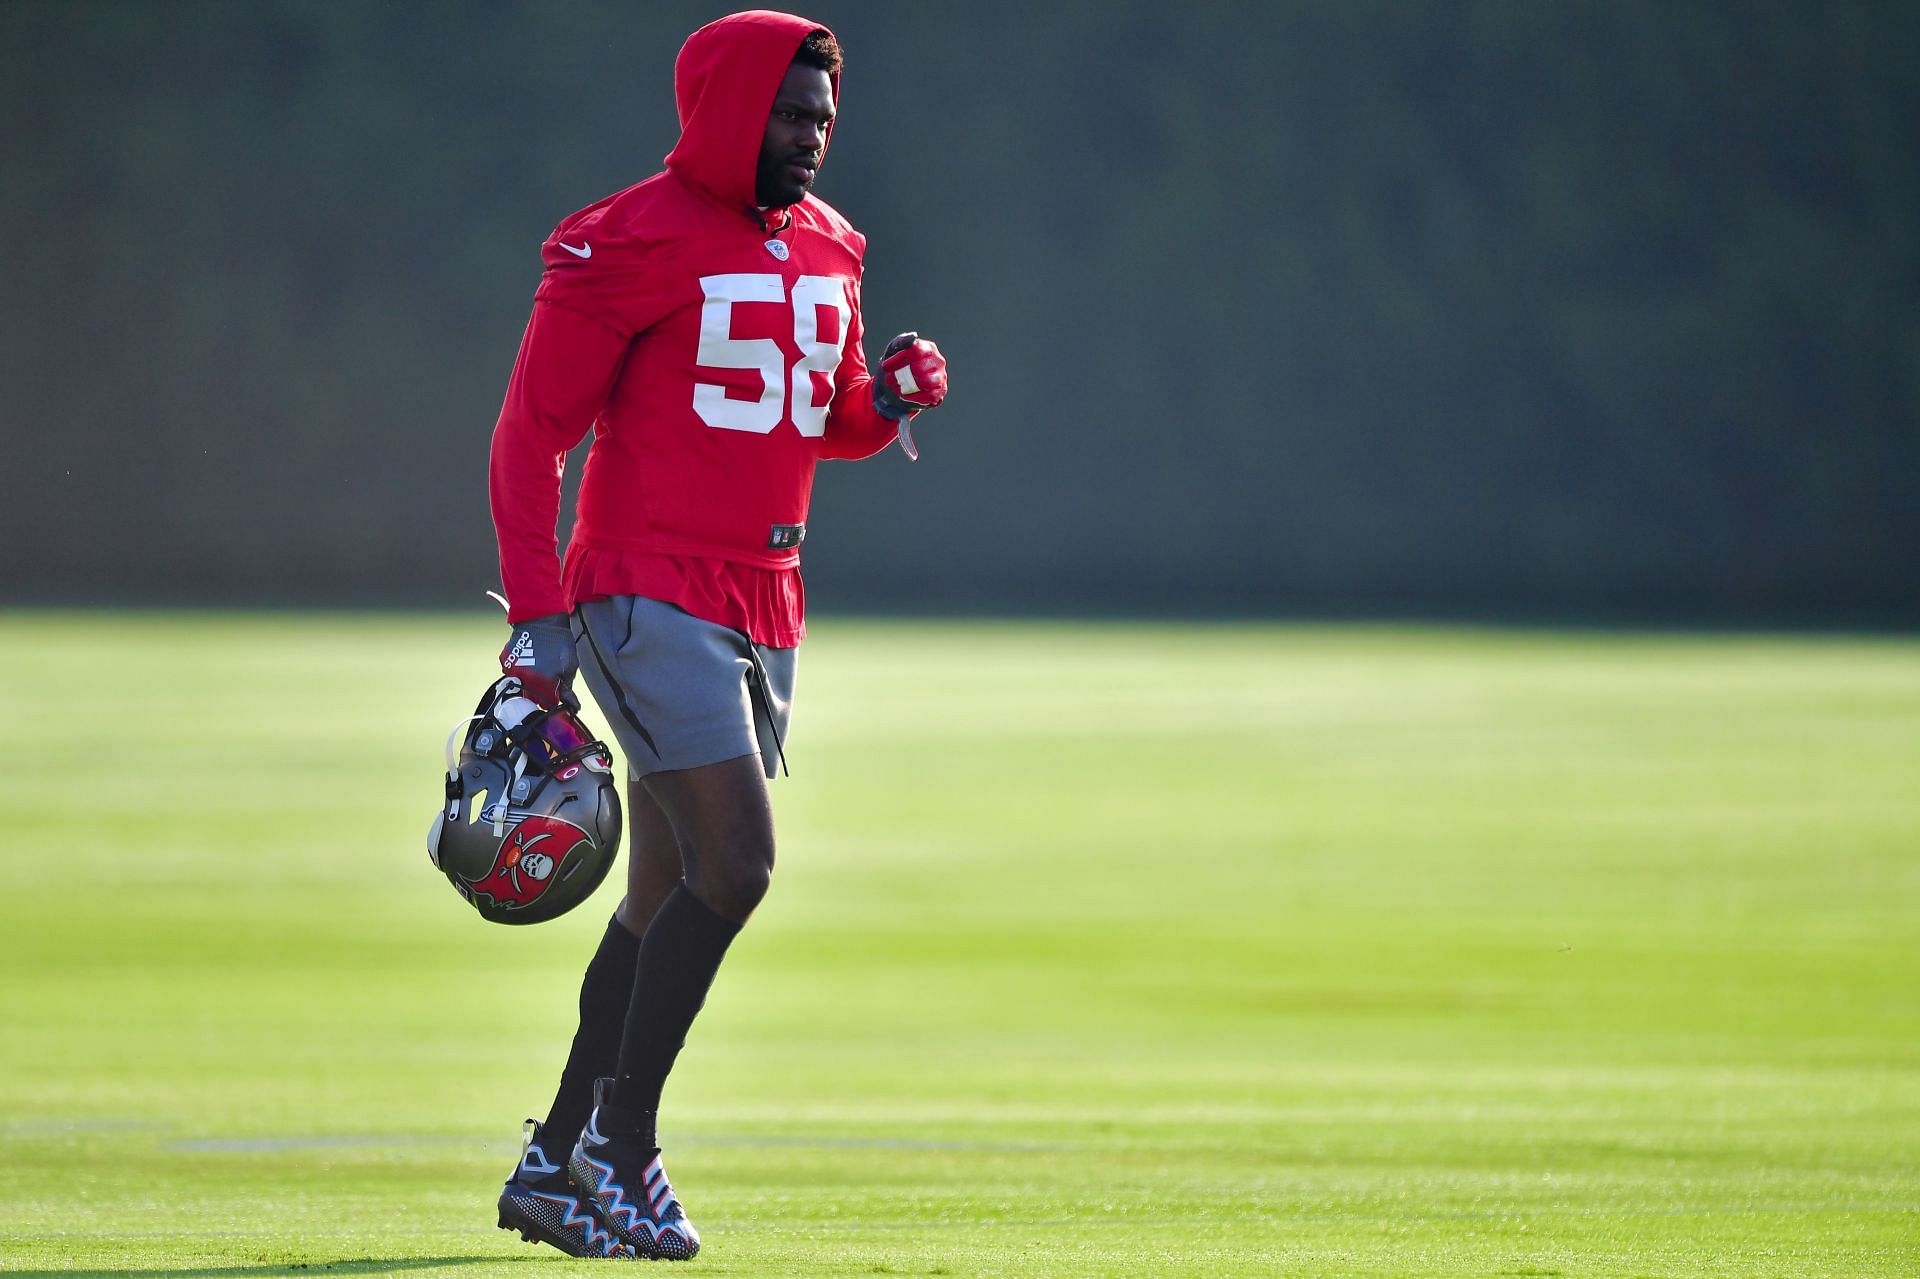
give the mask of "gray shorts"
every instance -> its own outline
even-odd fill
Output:
[[[775,777],[790,718],[798,649],[753,645],[744,633],[694,617],[674,605],[640,596],[615,596],[581,603],[572,616],[582,677],[612,728],[634,780],[655,772],[692,768],[759,753],[768,778]]]

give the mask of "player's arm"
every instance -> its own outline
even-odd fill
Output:
[[[857,283],[850,291],[853,304],[846,351],[836,377],[836,392],[828,417],[820,456],[831,459],[860,459],[874,455],[899,438],[914,457],[904,424],[923,410],[937,406],[946,395],[946,365],[936,346],[913,333],[897,335],[883,353],[880,378],[875,378],[866,361],[862,343],[864,334]]]
[[[529,691],[548,705],[569,701],[568,685],[577,666],[561,582],[556,531],[565,456],[585,435],[606,401],[630,339],[604,323],[562,305],[537,300],[525,332],[491,444],[488,494],[499,550],[501,579],[513,632],[500,657],[503,669],[522,678]]]
[[[498,543],[502,584],[511,623],[567,611],[561,587],[556,530],[561,494],[561,476],[566,454],[584,437],[606,400],[629,340],[603,323],[564,306],[538,300],[525,332],[492,440],[489,469],[490,505]]]

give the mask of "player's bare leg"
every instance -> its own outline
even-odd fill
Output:
[[[656,773],[646,779],[647,787],[676,834],[687,886],[708,909],[741,926],[766,894],[774,865],[775,847],[772,812],[761,755],[753,754],[699,768]]]
[[[629,842],[626,892],[614,915],[634,938],[644,937],[647,926],[685,874],[678,842],[672,825],[642,781],[629,783],[626,812]],[[613,1063],[609,1060],[600,1074],[610,1073]]]
[[[647,778],[647,788],[675,831],[685,875],[650,922],[645,936],[615,1073],[596,1088],[595,1107],[568,1164],[575,1184],[593,1196],[608,1225],[642,1256],[680,1260],[696,1254],[701,1242],[666,1178],[654,1126],[662,1088],[731,942],[768,890],[774,859],[774,831],[762,760],[757,754],[696,768],[656,773]]]
[[[631,1001],[641,936],[658,907],[680,882],[683,872],[678,844],[671,824],[641,783],[630,784],[626,816],[629,841],[627,890],[583,978],[579,1001],[580,1019],[547,1121],[529,1131],[516,1169],[503,1188],[499,1204],[501,1225],[575,1256],[616,1256],[631,1250],[608,1230],[589,1197],[579,1194],[564,1167],[590,1111],[595,1079],[614,1073],[626,1014]]]

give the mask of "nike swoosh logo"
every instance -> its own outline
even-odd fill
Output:
[[[590,244],[583,243],[583,247],[577,248],[560,240],[559,246],[580,259],[589,259],[592,255],[592,249]]]

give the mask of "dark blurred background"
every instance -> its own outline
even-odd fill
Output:
[[[848,49],[842,123],[818,189],[870,235],[866,315],[876,336],[912,326],[938,339],[954,364],[954,400],[920,429],[926,459],[823,467],[806,559],[816,609],[1474,617],[1815,625],[1920,623],[1920,4],[1893,3],[1246,3],[811,5]],[[496,580],[484,486],[487,442],[539,270],[537,245],[563,214],[652,173],[674,138],[670,64],[684,35],[729,6],[685,3],[6,3],[0,6],[0,475],[0,602],[467,605]]]

